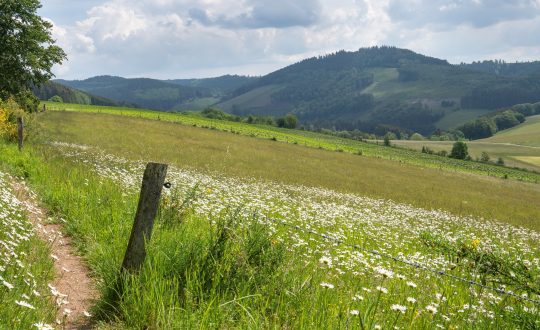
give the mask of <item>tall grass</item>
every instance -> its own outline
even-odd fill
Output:
[[[50,140],[94,146],[107,153],[135,160],[151,160],[188,168],[248,179],[253,178],[314,187],[322,187],[342,192],[348,192],[410,204],[427,209],[442,209],[461,215],[472,215],[489,219],[495,219],[535,229],[540,229],[540,208],[537,202],[540,198],[540,185],[493,177],[474,175],[456,172],[439,161],[442,157],[427,155],[438,159],[432,163],[429,159],[417,158],[440,168],[426,168],[408,164],[397,157],[393,161],[374,157],[364,157],[368,149],[360,156],[342,152],[333,152],[291,144],[280,143],[212,130],[180,125],[168,122],[99,114],[51,112],[40,118],[46,129]],[[394,153],[401,149],[379,146],[375,151]],[[423,157],[421,153],[410,151],[409,157]],[[488,165],[496,170],[507,170],[499,166]],[[375,149],[376,145],[364,144]],[[522,172],[528,175],[538,174]]]
[[[34,328],[38,325],[49,325],[55,322],[56,307],[48,285],[52,279],[54,272],[49,247],[36,236],[33,226],[28,219],[22,201],[17,198],[16,194],[11,187],[11,183],[17,180],[5,173],[0,165],[0,301],[2,305],[0,309],[0,329],[29,329]]]
[[[14,146],[0,145],[0,159],[15,173],[26,176],[56,216],[66,220],[66,227],[89,262],[100,286],[101,298],[94,310],[97,320],[123,328],[148,329],[223,328],[367,329],[400,327],[413,329],[450,328],[505,328],[509,327],[534,328],[540,325],[540,318],[534,306],[509,297],[490,296],[488,292],[443,278],[428,276],[413,269],[399,268],[385,260],[372,259],[380,266],[353,267],[354,272],[343,272],[353,260],[359,259],[358,251],[342,251],[335,255],[336,245],[283,228],[270,227],[263,219],[245,216],[239,209],[226,209],[218,215],[210,217],[190,212],[190,200],[197,197],[196,189],[192,189],[193,196],[172,196],[163,201],[145,263],[138,274],[120,275],[119,269],[128,239],[138,196],[120,184],[96,174],[83,162],[74,162],[61,156],[49,147],[32,147],[23,154],[16,153]],[[474,274],[475,270],[466,262],[459,267]],[[535,263],[532,275],[537,278],[538,267]],[[518,290],[509,283],[508,289]],[[435,259],[438,252],[430,251]]]

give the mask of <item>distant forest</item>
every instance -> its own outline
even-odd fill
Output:
[[[440,130],[439,123],[457,111],[465,114],[469,111],[496,112],[510,108],[517,104],[540,102],[540,62],[507,63],[501,60],[476,62],[469,64],[451,65],[447,61],[415,53],[409,50],[386,46],[363,48],[353,52],[342,51],[306,59],[261,77],[250,77],[230,75],[215,78],[160,80],[143,78],[131,79],[109,76],[103,76],[74,81],[56,80],[57,83],[76,89],[69,92],[59,87],[46,86],[35,93],[43,99],[49,99],[55,92],[66,102],[101,104],[128,104],[161,111],[202,110],[209,107],[223,110],[237,116],[282,117],[289,113],[297,117],[300,125],[314,129],[357,130],[378,134],[385,131],[400,132],[409,135],[415,132],[427,135]],[[465,115],[454,122],[454,128],[470,125],[470,116]]]

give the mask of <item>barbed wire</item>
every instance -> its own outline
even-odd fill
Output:
[[[485,289],[496,292],[498,294],[510,296],[522,301],[527,301],[540,306],[540,301],[523,296],[501,289],[487,285],[468,279],[454,275],[442,270],[433,269],[425,265],[419,263],[408,261],[398,257],[362,247],[360,245],[348,243],[340,239],[332,237],[328,235],[319,233],[312,230],[303,228],[299,226],[291,224],[285,221],[268,217],[263,217],[267,220],[282,226],[294,229],[298,231],[313,235],[335,243],[368,253],[379,257],[390,259],[396,262],[419,269],[430,272],[437,275],[446,277]]]

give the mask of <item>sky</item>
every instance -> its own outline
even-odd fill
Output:
[[[340,50],[354,51],[362,47],[385,45],[407,48],[419,53],[447,60],[451,63],[469,62],[490,59],[502,59],[508,62],[540,60],[540,0],[258,0],[42,0],[42,7],[37,13],[53,23],[52,36],[68,55],[68,60],[53,69],[58,79],[81,79],[104,74],[128,77],[148,77],[162,79],[214,77],[226,74],[263,75],[308,57],[327,54]]]

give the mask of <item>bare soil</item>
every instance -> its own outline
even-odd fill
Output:
[[[29,219],[34,226],[37,234],[41,239],[50,245],[51,251],[51,257],[54,262],[55,274],[54,282],[49,287],[58,307],[57,316],[57,324],[60,329],[92,329],[91,317],[89,310],[98,295],[94,282],[90,275],[90,271],[82,258],[78,255],[71,238],[65,235],[62,225],[50,223],[47,213],[40,205],[35,194],[22,182],[14,182],[12,186],[20,201],[22,201],[27,212]]]

